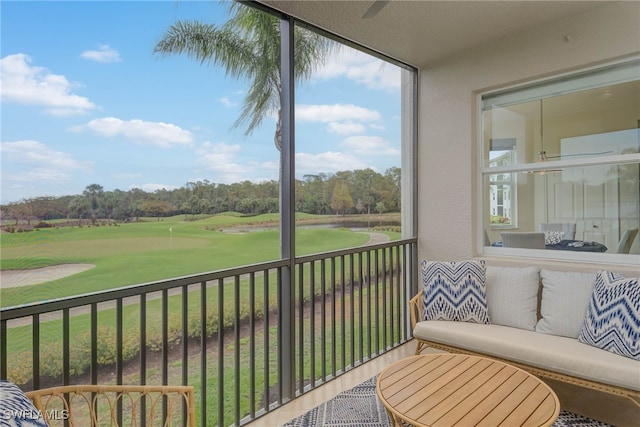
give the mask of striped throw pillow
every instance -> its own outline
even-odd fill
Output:
[[[487,307],[485,282],[486,274],[485,260],[474,260],[442,262],[424,260],[422,264],[424,303],[424,320],[438,320],[461,321],[479,323],[490,323]]]

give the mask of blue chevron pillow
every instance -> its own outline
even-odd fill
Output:
[[[0,426],[23,427],[48,427],[43,414],[37,410],[30,399],[14,384],[5,380],[0,380],[0,397],[2,398],[0,408]]]
[[[490,323],[487,307],[485,282],[486,268],[484,260],[471,260],[456,262],[440,262],[423,260],[422,265],[424,301],[424,320],[439,320],[462,321],[478,323]]]
[[[593,293],[584,323],[578,338],[581,342],[640,361],[640,287],[638,278],[626,278],[621,275],[606,271],[602,271],[597,274]]]

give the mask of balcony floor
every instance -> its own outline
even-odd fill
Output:
[[[414,355],[416,344],[413,339],[403,345],[356,368],[327,383],[284,405],[280,408],[248,424],[251,426],[280,426],[289,421],[303,414],[309,410],[331,399],[341,392],[349,389],[374,376],[391,363],[400,359]]]

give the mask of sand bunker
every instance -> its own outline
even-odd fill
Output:
[[[27,270],[4,270],[0,271],[0,287],[4,288],[15,287],[37,284],[58,279],[76,274],[90,269],[95,266],[91,264],[64,264],[53,266]]]

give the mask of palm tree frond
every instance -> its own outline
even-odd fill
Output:
[[[328,38],[299,27],[296,28],[294,39],[295,43],[294,47],[296,80],[300,81],[307,80],[324,64],[329,56],[340,48],[340,44]]]
[[[164,57],[175,54],[184,54],[198,61],[202,64],[207,63],[222,66],[227,74],[237,77],[249,77],[252,73],[252,69],[260,62],[253,54],[253,49],[243,40],[227,28],[219,28],[212,24],[204,24],[197,21],[176,21],[165,33],[154,49],[154,54]]]
[[[244,100],[241,114],[232,127],[236,128],[246,124],[245,135],[251,134],[262,122],[264,118],[271,115],[275,116],[280,106],[280,98],[279,75],[274,75],[267,70],[263,70],[264,72],[254,77],[253,82]]]
[[[265,117],[272,116],[280,120],[281,115],[280,46],[280,21],[276,16],[246,5],[239,1],[229,2],[229,20],[221,26],[201,23],[197,21],[178,21],[167,30],[153,50],[156,55],[163,57],[175,54],[184,54],[204,64],[221,66],[228,75],[249,80],[251,85],[244,99],[241,114],[234,124],[234,128],[245,126],[245,135],[251,134],[262,122]],[[295,57],[295,79],[299,81],[308,80],[318,68],[324,64],[329,54],[338,48],[339,44],[327,38],[300,27],[295,27],[294,53]],[[276,130],[276,146],[280,148],[278,132],[280,121]]]

